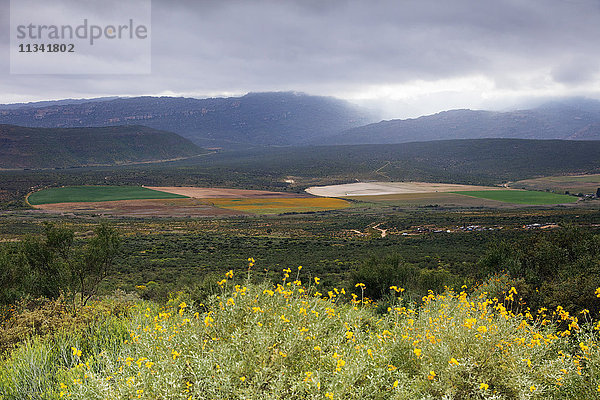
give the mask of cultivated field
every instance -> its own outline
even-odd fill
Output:
[[[497,190],[500,188],[494,187],[436,183],[418,182],[362,182],[358,183],[315,187],[306,188],[306,192],[317,196],[328,197],[376,196],[414,193],[424,193],[451,192],[473,190]]]
[[[31,205],[37,205],[57,203],[86,202],[97,202],[121,200],[157,199],[183,198],[187,196],[176,194],[163,192],[138,186],[70,186],[66,187],[50,188],[35,192],[28,196],[28,200]]]
[[[218,207],[228,209],[259,214],[278,214],[288,212],[311,212],[340,209],[349,207],[349,203],[343,199],[325,198],[316,198],[282,198],[260,199],[212,199],[211,203]]]
[[[339,197],[351,199],[359,202],[376,203],[395,206],[418,207],[438,206],[449,207],[488,207],[497,208],[514,207],[520,205],[546,205],[576,203],[577,199],[572,196],[538,191],[531,191],[481,186],[418,182],[364,182],[358,183],[316,187],[311,187],[305,190],[314,195],[326,197]]]
[[[532,190],[552,190],[558,193],[563,193],[566,191],[573,193],[594,194],[599,187],[600,189],[600,174],[593,174],[589,175],[554,176],[523,180],[511,183],[510,187]]]
[[[345,197],[347,199],[356,201],[360,204],[368,203],[384,206],[409,207],[418,207],[416,208],[431,207],[468,208],[474,207],[479,208],[483,207],[490,208],[514,208],[515,204],[506,203],[498,201],[461,195],[459,194],[447,192],[435,192],[431,193],[409,193],[385,195],[367,196]]]
[[[100,202],[85,202],[57,203],[37,205],[36,208],[52,213],[67,214],[91,214],[107,216],[154,217],[201,217],[220,216],[239,215],[244,213],[230,209],[217,208],[209,203],[198,199],[184,198],[178,198],[176,199],[124,200]]]
[[[496,191],[467,191],[455,192],[456,194],[479,198],[499,201],[508,203],[530,205],[547,205],[573,203],[577,202],[578,198],[572,196],[562,195],[552,193],[536,191],[510,190],[498,190]]]
[[[278,192],[254,190],[249,190],[222,188],[190,187],[146,187],[146,188],[163,192],[175,194],[198,199],[227,198],[286,198],[309,197],[301,194]]]
[[[290,212],[310,212],[347,208],[349,204],[346,200],[316,197],[305,194],[283,193],[267,191],[214,188],[186,187],[116,187],[82,186],[48,189],[29,195],[30,203],[37,208],[48,212],[64,214],[74,213],[79,214],[94,214],[112,216],[155,217],[155,216],[178,217],[188,216],[193,217],[253,214],[276,214]]]

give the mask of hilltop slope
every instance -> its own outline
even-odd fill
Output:
[[[142,126],[119,126],[99,128],[29,128],[11,125],[0,125],[0,168],[10,169],[17,168],[52,168],[97,165],[112,165],[189,157],[205,151],[188,140],[174,133],[156,130]]]

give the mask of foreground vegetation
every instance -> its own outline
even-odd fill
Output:
[[[439,293],[447,286],[457,288],[485,280],[489,275],[505,271],[515,280],[520,293],[532,308],[564,306],[570,313],[586,308],[593,310],[593,290],[600,285],[600,229],[600,213],[594,210],[558,209],[452,212],[425,209],[414,212],[398,212],[391,208],[358,209],[328,213],[210,219],[111,219],[110,224],[120,236],[120,251],[113,257],[109,273],[99,283],[96,294],[105,295],[118,290],[138,293],[143,299],[165,302],[170,291],[186,290],[200,301],[216,279],[230,269],[243,267],[246,257],[255,257],[262,267],[257,273],[261,280],[276,281],[281,269],[294,266],[300,258],[307,273],[321,277],[323,286],[349,289],[359,282],[367,284],[367,296],[376,299],[384,298],[390,286],[396,284],[407,289],[406,295],[414,299],[426,295],[429,288]],[[93,259],[81,255],[101,223],[94,217],[24,216],[0,217],[0,306],[11,304],[19,298],[58,297],[61,291],[79,290],[80,282],[72,272]],[[526,229],[528,225],[539,222],[556,224],[550,229]],[[388,232],[384,238],[373,226],[377,224]],[[60,252],[60,237],[66,239]],[[148,289],[140,291],[138,285],[145,285]],[[571,226],[573,220],[580,226]],[[56,229],[48,229],[51,223]]]
[[[403,289],[394,285],[389,290],[395,299],[387,309],[380,310],[363,296],[364,284],[357,284],[354,293],[336,289],[322,291],[319,279],[305,276],[301,267],[293,271],[286,268],[281,284],[251,284],[249,279],[254,260],[250,259],[248,273],[231,271],[218,283],[219,291],[201,305],[183,297],[174,297],[163,307],[151,302],[136,301],[128,303],[128,307],[107,307],[115,299],[94,303],[87,311],[104,315],[83,328],[59,331],[46,337],[28,340],[6,356],[0,368],[0,398],[153,399],[408,399],[596,399],[600,388],[600,352],[598,332],[600,325],[591,325],[587,311],[575,317],[562,309],[531,311],[520,305],[518,292],[505,277],[497,277],[467,293],[448,290],[439,294],[430,293],[415,304],[403,299]]]

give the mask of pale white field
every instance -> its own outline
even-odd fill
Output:
[[[316,196],[331,197],[377,196],[384,195],[416,193],[426,193],[445,192],[464,191],[497,190],[503,188],[495,187],[451,184],[420,182],[361,182],[357,183],[325,186],[315,186],[307,188],[306,192]]]

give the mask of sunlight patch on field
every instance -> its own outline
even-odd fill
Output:
[[[317,196],[330,197],[378,196],[413,193],[425,193],[448,192],[475,190],[481,191],[488,190],[498,190],[499,188],[493,187],[437,183],[419,182],[360,182],[358,183],[324,186],[316,186],[306,189],[306,192]]]
[[[217,207],[259,214],[278,214],[288,212],[308,212],[332,210],[346,208],[350,205],[348,202],[342,199],[326,198],[272,198],[266,199],[252,198],[238,199],[223,198],[221,199],[210,199],[210,202]]]

